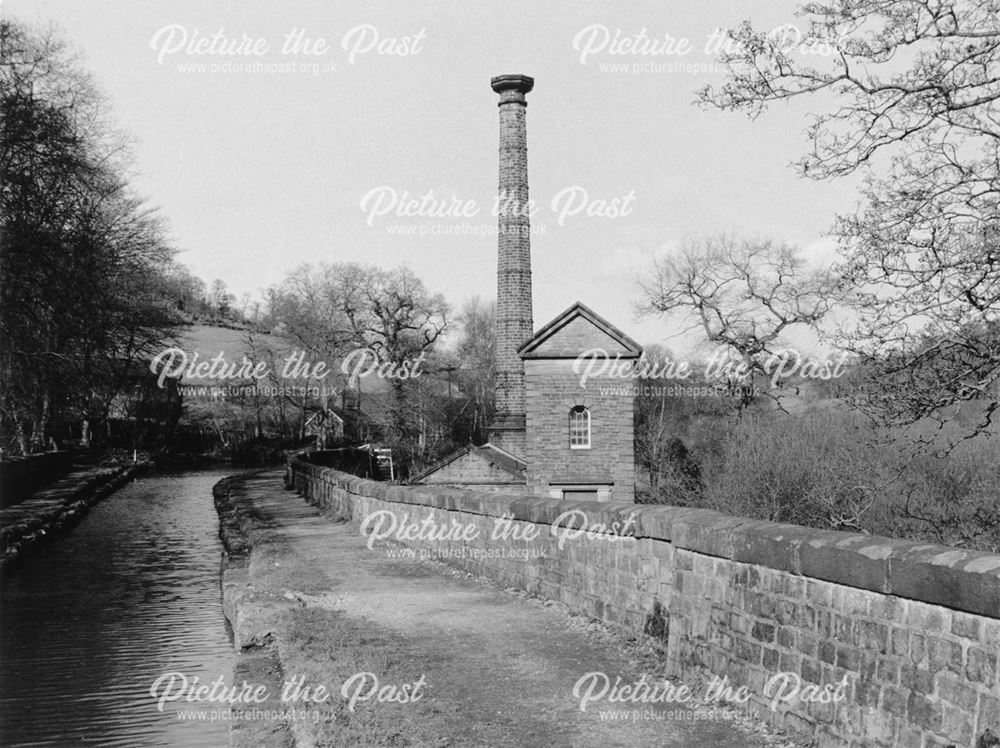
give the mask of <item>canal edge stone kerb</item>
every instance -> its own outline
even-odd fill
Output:
[[[90,508],[151,468],[151,463],[142,462],[131,465],[109,468],[85,479],[71,488],[59,491],[50,487],[41,490],[33,497],[0,511],[0,569],[18,561],[29,551],[55,537],[56,531],[69,529],[86,514]]]
[[[272,614],[262,615],[264,611],[275,606],[291,606],[287,600],[271,601],[256,601],[250,574],[250,557],[254,547],[254,531],[262,529],[255,516],[248,512],[246,498],[243,491],[246,480],[264,471],[253,470],[223,478],[212,486],[213,501],[219,518],[219,536],[223,546],[220,583],[223,613],[231,626],[233,641],[233,682],[242,681],[265,686],[271,695],[268,704],[277,708],[282,707],[274,701],[284,682],[285,673],[273,624],[275,619]],[[296,744],[294,727],[288,720],[264,721],[240,715],[229,720],[229,748],[277,748]]]
[[[635,538],[664,541],[680,549],[747,564],[757,565],[805,577],[1000,619],[1000,555],[903,540],[734,517],[706,509],[657,505],[561,500],[535,496],[512,496],[456,488],[394,485],[368,480],[292,458],[291,472],[308,474],[313,480],[327,481],[350,493],[396,503],[423,506],[491,517],[509,516],[521,521],[550,525],[571,508],[585,512],[589,523],[620,527],[629,515],[635,513]]]

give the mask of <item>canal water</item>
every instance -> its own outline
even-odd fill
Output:
[[[0,594],[0,746],[227,746],[229,726],[217,705],[168,701],[161,712],[149,689],[161,674],[176,672],[201,686],[222,677],[231,685],[233,658],[230,634],[221,608],[219,527],[210,489],[226,472],[202,471],[142,477],[96,505],[70,532],[34,550],[3,575]]]

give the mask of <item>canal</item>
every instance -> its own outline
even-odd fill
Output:
[[[172,702],[159,711],[149,688],[163,673],[178,672],[202,685],[221,677],[231,683],[233,659],[230,634],[222,611],[220,591],[220,545],[211,488],[227,472],[203,471],[149,476],[127,485],[93,508],[72,531],[41,546],[4,574],[0,592],[0,745],[9,746],[109,745],[114,746],[222,746],[228,744],[228,722],[211,705]],[[193,708],[199,715],[181,713]]]

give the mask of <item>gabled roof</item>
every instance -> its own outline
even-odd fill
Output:
[[[489,442],[481,446],[473,448],[478,452],[478,454],[512,475],[519,477],[523,477],[524,471],[526,469],[527,463],[509,452]]]
[[[624,358],[639,357],[643,349],[637,342],[585,305],[578,301],[534,334],[518,351],[520,358],[574,358],[590,348],[602,348],[611,356],[618,354]]]
[[[469,445],[447,456],[410,479],[410,483],[418,483],[439,470],[467,455],[482,459],[514,477],[523,480],[526,463],[508,452],[492,444],[488,443],[481,446]]]
[[[306,427],[312,424],[315,419],[322,417],[329,417],[331,416],[337,420],[342,424],[344,423],[344,418],[339,415],[333,408],[325,408],[321,409],[317,409],[306,421]]]

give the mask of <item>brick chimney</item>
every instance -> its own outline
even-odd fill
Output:
[[[497,415],[490,427],[490,441],[521,458],[525,459],[525,394],[524,365],[517,353],[518,348],[531,338],[533,330],[530,243],[530,226],[527,211],[529,195],[527,167],[526,122],[526,94],[533,89],[534,79],[525,75],[509,74],[491,78],[491,88],[499,94],[498,277],[496,330],[497,384]]]

